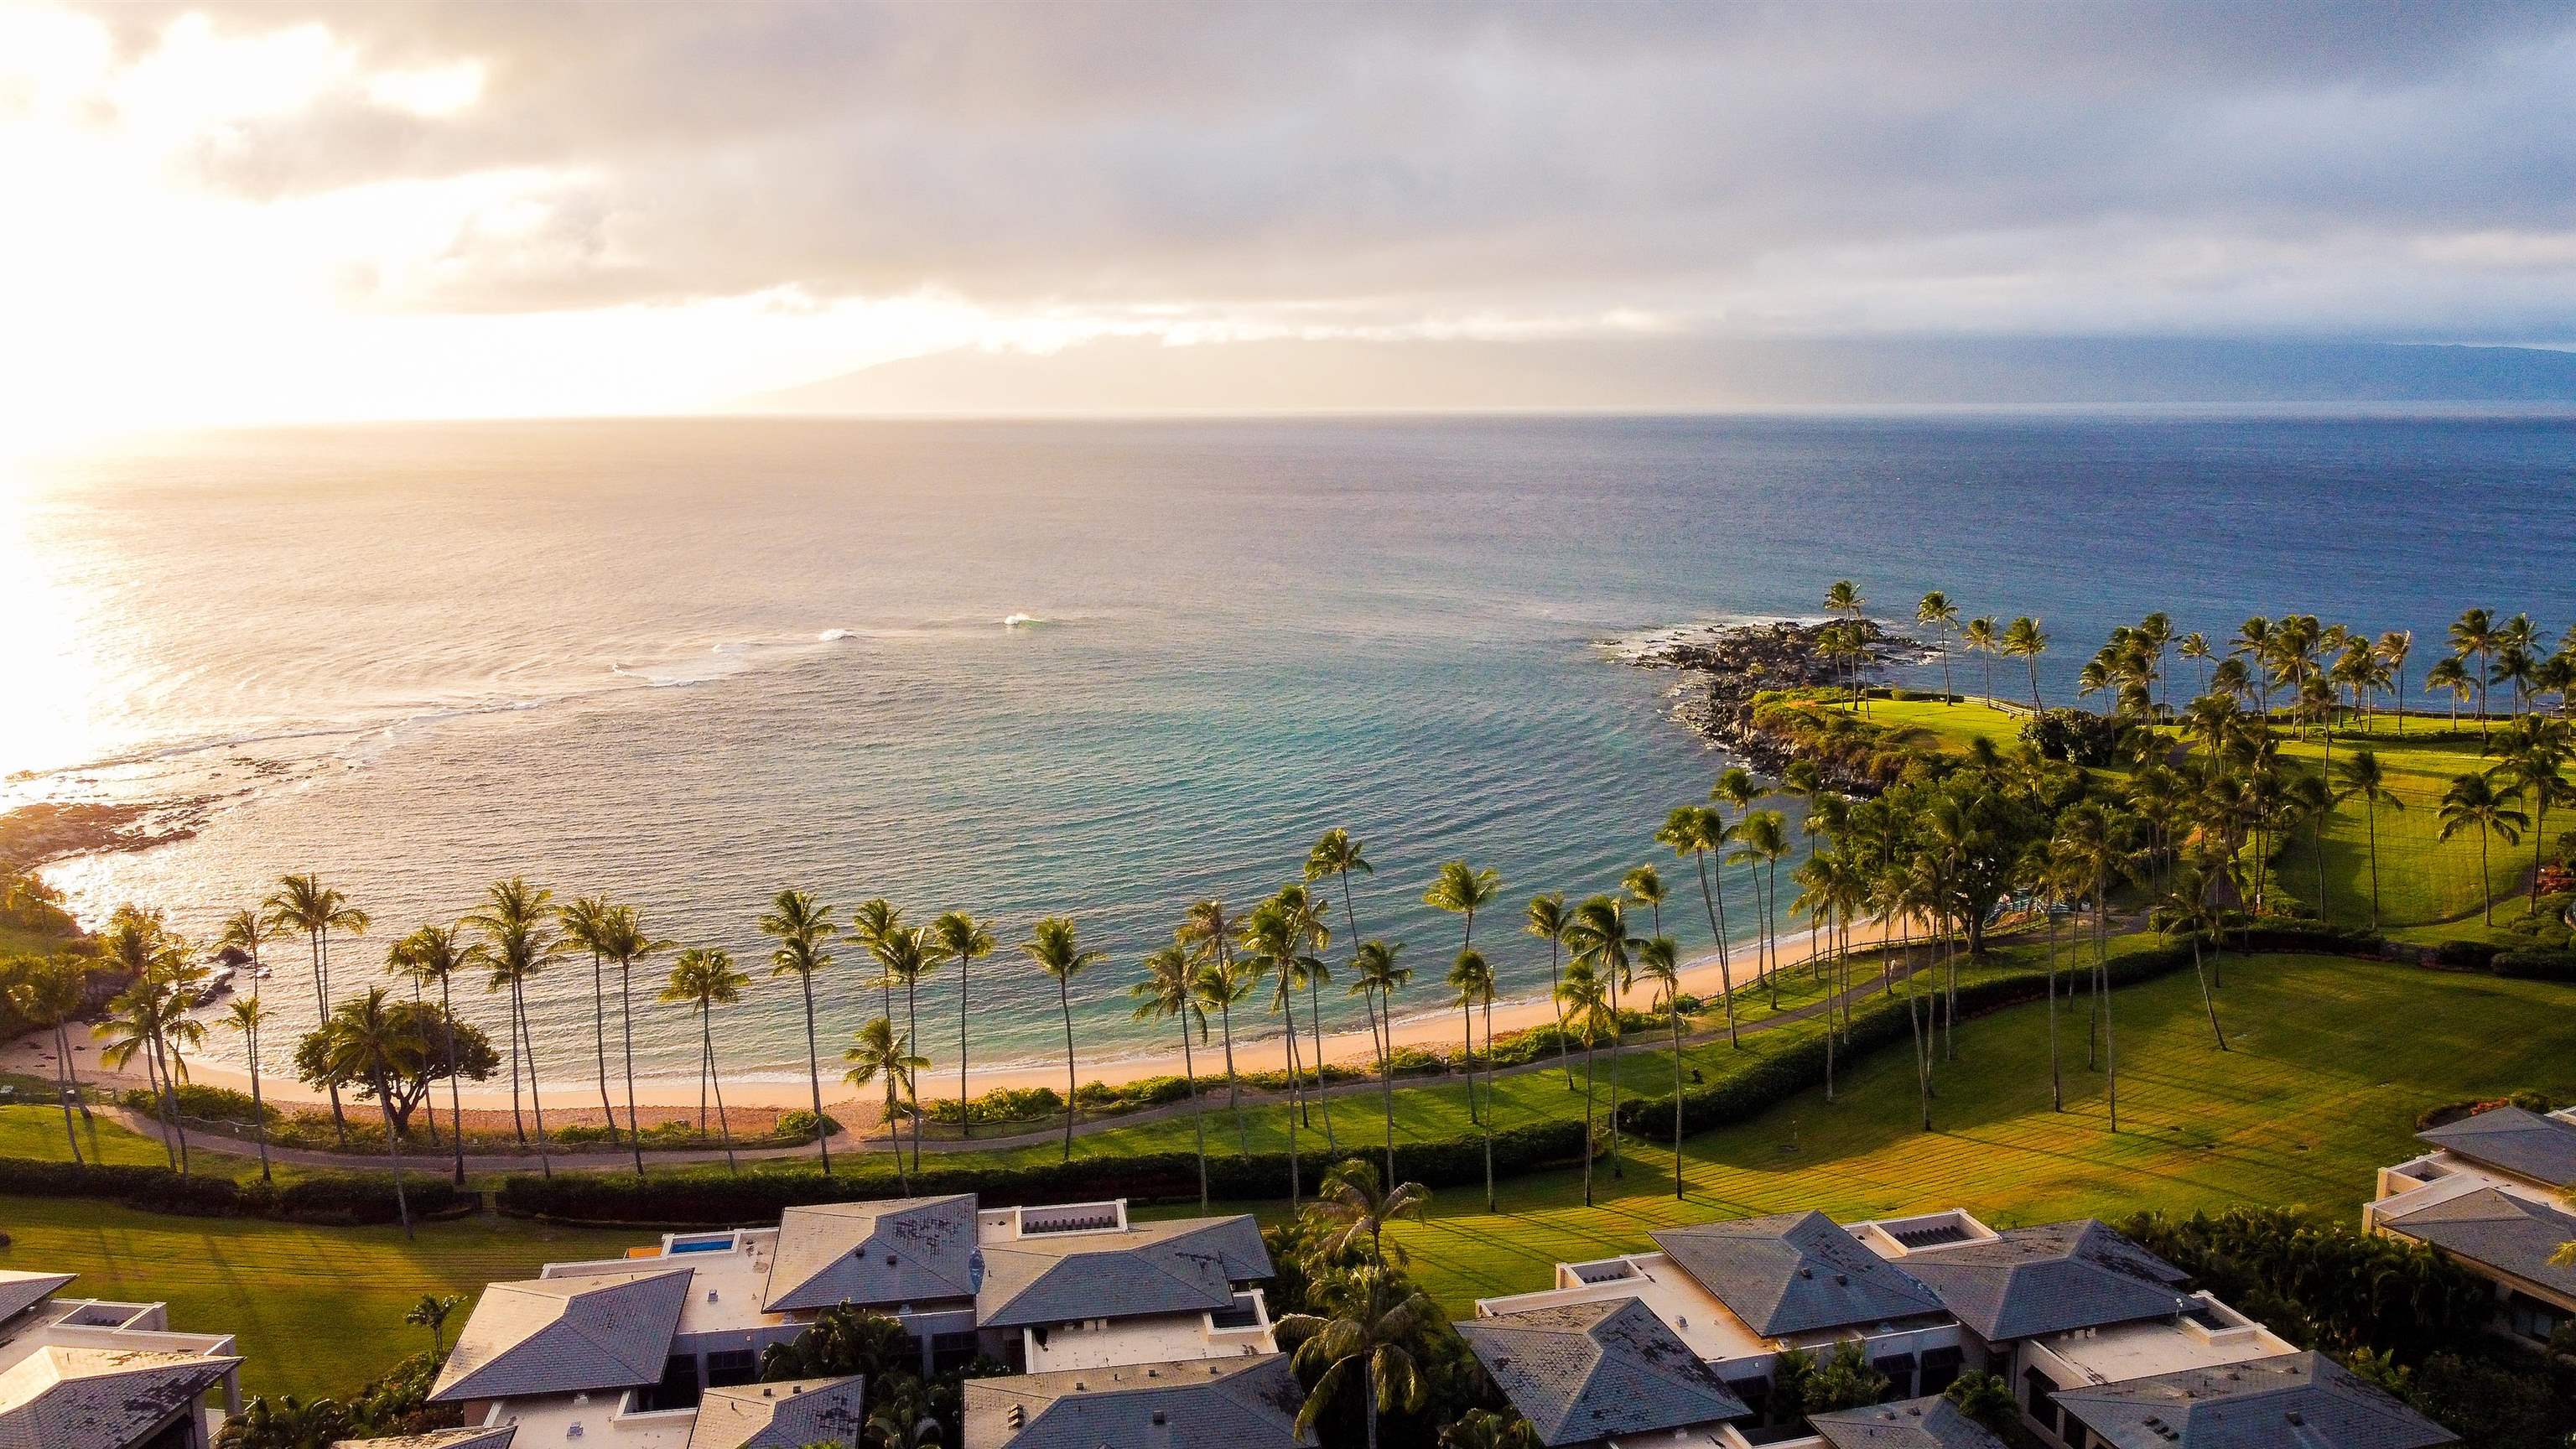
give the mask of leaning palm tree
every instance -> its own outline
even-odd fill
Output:
[[[2438,815],[2440,840],[2447,841],[2464,830],[2475,830],[2480,845],[2482,909],[2485,924],[2492,926],[2493,889],[2489,859],[2489,838],[2499,838],[2509,845],[2517,843],[2530,822],[2528,814],[2517,807],[2519,789],[2498,790],[2490,776],[2479,771],[2457,775],[2441,800]]]
[[[455,1294],[443,1295],[424,1293],[404,1315],[404,1323],[426,1328],[433,1333],[433,1360],[444,1359],[444,1325],[453,1312],[465,1303],[464,1296]]]
[[[345,1001],[334,1011],[327,1027],[325,1062],[328,1074],[365,1082],[377,1100],[385,1127],[399,1217],[407,1240],[415,1236],[405,1192],[401,1133],[392,1105],[399,1083],[428,1069],[429,1045],[414,1028],[404,1022],[384,986],[371,986],[361,995]]]
[[[1476,911],[1490,904],[1500,890],[1499,874],[1491,868],[1473,869],[1462,860],[1453,860],[1443,864],[1433,882],[1422,898],[1424,903],[1463,917],[1461,951],[1472,948],[1472,929]],[[1471,1072],[1469,1083],[1469,1103],[1472,1119],[1482,1120],[1474,1079]]]
[[[565,949],[586,951],[591,959],[593,979],[595,1078],[611,1149],[618,1143],[618,1122],[609,1092],[605,1040],[604,964],[607,954],[606,939],[618,907],[605,896],[584,896],[557,908],[556,913]],[[641,1173],[640,1144],[637,1149],[637,1172]]]
[[[1678,950],[1671,937],[1658,935],[1645,942],[1638,952],[1636,974],[1654,984],[1670,1021],[1675,1090],[1672,1101],[1674,1121],[1674,1186],[1677,1201],[1683,1197],[1683,1069]]]
[[[958,1082],[961,1136],[971,1138],[972,1116],[967,1110],[967,1077],[971,994],[969,988],[972,963],[997,950],[997,942],[989,924],[960,909],[941,914],[928,929],[929,943],[940,961],[954,960],[959,966]]]
[[[1302,880],[1284,884],[1271,902],[1298,947],[1292,968],[1287,973],[1307,993],[1315,1091],[1305,1098],[1304,1111],[1311,1112],[1317,1104],[1321,1106],[1328,1153],[1339,1150],[1331,1116],[1320,1003],[1322,986],[1332,981],[1332,970],[1324,958],[1331,936],[1326,905],[1321,904],[1307,883]]]
[[[2218,1051],[2230,1050],[2216,1011],[2208,977],[2203,968],[2202,940],[2209,940],[2214,954],[2234,913],[2219,901],[2216,888],[2221,876],[2214,869],[2191,869],[2177,876],[2170,893],[2149,912],[2149,928],[2168,934],[2187,934],[2191,941],[2195,973]]]
[[[833,908],[819,902],[808,892],[791,889],[779,891],[758,924],[761,931],[779,943],[771,954],[771,976],[796,975],[800,980],[809,1060],[809,1081],[822,1172],[830,1177],[829,1126],[824,1117],[820,1092],[813,995],[813,976],[834,959],[826,945],[840,930],[832,920]]]
[[[452,1177],[460,1188],[465,1181],[461,1103],[456,1058],[457,1025],[452,1005],[452,978],[457,971],[478,959],[474,949],[463,942],[457,928],[425,924],[407,935],[393,948],[404,974],[422,988],[434,981],[440,989],[441,1038],[451,1099]]]
[[[709,1082],[713,1085],[718,1128],[730,1171],[738,1173],[727,1115],[721,1096],[721,1077],[714,1047],[711,1022],[714,1007],[736,1003],[749,983],[748,976],[736,968],[730,953],[720,948],[690,948],[680,952],[657,999],[665,1003],[686,1004],[701,1018],[701,1103],[698,1126],[702,1141],[706,1119],[705,1093]]]
[[[874,1080],[882,1079],[885,1097],[884,1114],[889,1150],[897,1167],[901,1194],[910,1196],[909,1173],[902,1148],[899,1099],[909,1091],[916,1071],[929,1065],[928,1060],[911,1054],[909,1040],[896,1034],[888,1017],[872,1018],[854,1034],[854,1044],[845,1050],[842,1058],[850,1065],[843,1078],[852,1088],[862,1088]]]
[[[1990,702],[1993,698],[1992,659],[2001,652],[1997,621],[1991,617],[1978,617],[1967,620],[1961,627],[1961,644],[1967,652],[1983,656],[1983,698]]]
[[[1524,931],[1549,943],[1551,979],[1550,1000],[1556,1011],[1560,1065],[1568,1091],[1572,1090],[1573,1082],[1562,1008],[1556,1005],[1555,992],[1561,981],[1561,961],[1564,927],[1568,916],[1563,893],[1545,893],[1531,897],[1524,911]]]
[[[1176,935],[1189,944],[1203,969],[1197,980],[1203,1006],[1217,1008],[1222,1033],[1230,1110],[1237,1126],[1239,1152],[1249,1155],[1248,1132],[1240,1100],[1239,1081],[1234,1062],[1231,1017],[1232,1006],[1242,1003],[1258,987],[1257,970],[1237,962],[1232,951],[1242,924],[1218,898],[1204,898],[1191,904]]]
[[[1651,863],[1631,868],[1622,875],[1621,890],[1631,901],[1649,907],[1652,933],[1660,935],[1660,908],[1668,893],[1659,873]]]
[[[1367,1449],[1377,1449],[1380,1413],[1419,1409],[1427,1399],[1428,1387],[1410,1346],[1439,1313],[1434,1302],[1382,1268],[1371,1266],[1317,1284],[1317,1295],[1328,1312],[1288,1314],[1278,1322],[1279,1339],[1295,1344],[1292,1361],[1302,1375],[1314,1375],[1314,1387],[1307,1392],[1295,1422],[1300,1439],[1313,1435],[1324,1411],[1355,1384],[1364,1401]]]
[[[2025,659],[2029,668],[2034,713],[2042,712],[2037,666],[2039,658],[2048,647],[2049,640],[2035,619],[2028,616],[2015,618],[2006,628],[1997,647],[2000,653]]]
[[[1019,949],[1058,985],[1067,1057],[1066,1116],[1062,1160],[1069,1163],[1075,1123],[1076,1063],[1069,999],[1069,981],[1106,957],[1104,952],[1080,946],[1076,922],[1067,917],[1047,917],[1036,922],[1030,939],[1019,944]]]
[[[861,948],[872,955],[878,944],[903,928],[902,910],[884,897],[866,899],[853,908],[851,924],[846,934],[857,941]],[[875,981],[881,987],[884,1012],[891,1021],[893,1013],[892,991],[895,984],[894,978],[880,970]]]
[[[2485,753],[2488,744],[2487,705],[2488,663],[2501,641],[2490,611],[2482,608],[2469,608],[2450,627],[2448,633],[2455,661],[2463,661],[2472,653],[2478,657],[2478,668],[2468,676],[2477,694],[2481,754]]]
[[[2376,810],[2382,806],[2401,811],[2405,808],[2404,801],[2387,786],[2385,772],[2375,752],[2367,749],[2357,749],[2333,768],[2338,788],[2333,798],[2338,803],[2357,798],[2364,802],[2368,845],[2371,886],[2371,930],[2379,929],[2380,911],[2380,889],[2376,841]]]
[[[1377,1041],[1382,1090],[1386,1175],[1390,1180],[1394,1177],[1392,1087],[1392,1022],[1394,994],[1410,982],[1413,972],[1395,961],[1404,943],[1373,939],[1360,944],[1353,955],[1355,980],[1348,990],[1371,1002],[1370,1017],[1373,1034],[1382,1032]]]
[[[2504,761],[2493,772],[2533,807],[2533,869],[2525,915],[2537,915],[2548,808],[2575,798],[2561,772],[2571,753],[2568,725],[2536,713],[2516,717],[2508,727],[2503,747]]]
[[[218,1019],[220,1025],[239,1034],[244,1041],[251,1084],[262,1182],[272,1181],[262,1084],[260,1031],[275,1015],[255,996],[234,996]]]
[[[1611,1016],[1606,992],[1588,957],[1578,955],[1569,965],[1555,993],[1567,1024],[1585,1042],[1585,1088],[1586,1132],[1583,1159],[1583,1186],[1585,1206],[1593,1206],[1594,1112],[1595,1095],[1594,1046]]]
[[[350,905],[342,891],[324,884],[316,874],[282,876],[278,887],[262,904],[262,921],[273,931],[298,931],[308,936],[317,1025],[328,1016],[329,935],[335,930],[362,936],[371,924],[367,913]],[[336,1085],[329,1087],[330,1104],[341,1144],[346,1147],[346,1125]]]
[[[88,1110],[77,1080],[67,1025],[81,1010],[86,999],[87,963],[74,956],[60,955],[39,959],[32,968],[23,972],[8,999],[21,1017],[37,1027],[47,1028],[53,1036],[57,1069],[56,1098],[62,1114],[72,1161],[78,1165],[84,1160],[72,1114],[77,1101],[85,1118]]]
[[[1685,805],[1672,810],[1655,838],[1678,855],[1692,858],[1702,887],[1704,909],[1718,946],[1723,1004],[1731,1047],[1740,1047],[1732,996],[1731,967],[1721,913],[1721,893],[1711,882],[1707,859],[1712,852],[1722,852],[1732,832],[1717,808]]]
[[[1130,995],[1138,1001],[1131,1014],[1137,1021],[1176,1020],[1183,1049],[1185,1084],[1191,1105],[1195,1135],[1202,1211],[1207,1210],[1209,1195],[1203,1109],[1196,1086],[1190,1027],[1194,1020],[1203,1032],[1206,1022],[1196,996],[1195,978],[1201,968],[1194,965],[1184,944],[1178,940],[1147,955],[1142,962],[1144,976],[1130,986]]]
[[[1491,1054],[1491,1008],[1495,993],[1495,975],[1488,961],[1472,947],[1461,948],[1446,978],[1464,1018],[1464,1065],[1470,1087],[1472,1108],[1474,1086],[1477,1080],[1477,1062],[1474,1046],[1477,1008],[1482,1007],[1487,1034],[1488,1068]],[[1496,1209],[1491,1157],[1493,1118],[1490,1082],[1488,1078],[1486,1108],[1482,1121],[1489,1213]]]

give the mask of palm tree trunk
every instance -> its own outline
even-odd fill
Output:
[[[2492,903],[2493,897],[2491,871],[2489,856],[2489,827],[2482,821],[2479,833],[2481,848],[2481,867],[2482,911],[2484,923],[2492,927]],[[2480,707],[2483,713],[2483,699]]]
[[[1723,921],[1722,868],[1716,886],[1712,888],[1705,851],[1694,851],[1703,892],[1704,903],[1717,945],[1721,975],[1721,990],[1731,1048],[1740,1048],[1735,1009],[1733,1004],[1729,945]],[[1560,1030],[1562,1021],[1562,1012],[1560,1007]],[[1554,973],[1552,952],[1552,978]]]
[[[1675,1089],[1673,1099],[1674,1184],[1676,1200],[1681,1201],[1684,1195],[1683,1170],[1683,1065],[1681,1039],[1681,1017],[1678,1007],[1678,979],[1669,1002]],[[1828,1018],[1828,1100],[1830,1100],[1830,1050],[1831,1034],[1829,1013]]]
[[[1229,1103],[1238,1131],[1239,1153],[1249,1156],[1248,1131],[1240,1102],[1239,1085],[1234,1058],[1231,1034],[1230,1002],[1221,1002],[1220,1009],[1226,1071],[1229,1093]]]
[[[1209,1189],[1203,1109],[1196,1089],[1194,1063],[1188,1027],[1188,1014],[1186,1006],[1179,1016],[1184,1058],[1185,1080],[1192,1106],[1194,1132],[1199,1174],[1202,1214],[1209,1209]]]
[[[1463,1027],[1462,1069],[1464,1073],[1471,1123],[1481,1123],[1483,1119],[1478,1107],[1478,1083],[1475,1071],[1475,1060],[1473,1044],[1474,1026],[1472,998],[1463,992],[1460,999]]]
[[[454,1155],[453,1165],[454,1185],[462,1187],[465,1180],[462,1124],[456,1061],[456,1022],[452,1010],[452,992],[447,975],[442,974],[442,1029],[446,1044],[445,1059],[451,1094],[451,1139]]]
[[[1594,1070],[1594,1049],[1590,1034],[1587,1034],[1585,1084],[1586,1131],[1582,1150],[1584,1203],[1587,1208],[1594,1205],[1593,1187],[1595,1077]]]
[[[2229,1050],[2215,1010],[2214,1001],[2206,976],[2202,974],[2202,962],[2200,933],[2195,925],[2192,935],[2192,939],[2195,973],[2198,978],[2206,1010],[2218,1049],[2222,1051]]]
[[[886,1070],[884,1119],[890,1152],[898,1171],[899,1189],[905,1196],[909,1196],[909,1174],[903,1149],[901,1126],[898,1115],[898,1091],[895,1068],[890,1065]]]
[[[969,982],[971,958],[961,951],[958,956],[960,975],[959,1000],[959,1035],[960,1053],[958,1067],[959,1094],[958,1098],[960,1133],[961,1139],[971,1139],[971,1113],[968,1107],[967,1071],[969,1030],[968,1021],[970,995]]]
[[[413,1222],[409,1215],[399,1131],[390,1104],[391,1088],[383,1073],[378,1072],[374,1083],[386,1129],[389,1154],[392,1160],[394,1185],[399,1217],[407,1242],[416,1238]]]
[[[1316,1095],[1322,1105],[1324,1125],[1329,1153],[1338,1153],[1331,1115],[1320,1014],[1319,977],[1310,976],[1310,1032],[1314,1045],[1314,1066],[1316,1077]]]
[[[2543,780],[2538,786],[2535,801],[2534,825],[2531,834],[2534,845],[2534,865],[2526,916],[2532,916],[2537,914],[2538,882],[2543,858],[2542,845],[2545,835],[2546,810],[2550,791],[2555,782],[2551,780]]]
[[[1556,1015],[1557,1035],[1561,1068],[1567,1090],[1573,1090],[1569,1048],[1566,1037],[1564,1004],[1558,994],[1561,989],[1560,961],[1561,942],[1556,936],[1550,936],[1551,956],[1551,1002]]]
[[[1066,1096],[1066,1113],[1062,1160],[1069,1163],[1075,1122],[1076,1068],[1075,1051],[1069,1005],[1069,989],[1066,977],[1058,976],[1060,999],[1067,1053],[1068,1086]]]
[[[920,1143],[922,1114],[919,1107],[917,1074],[906,1086],[913,1105],[911,1130],[913,1142],[912,1166],[915,1171],[920,1170]],[[907,1041],[917,1041],[917,978],[907,977]]]
[[[1391,1000],[1387,1003],[1388,1013],[1385,1030],[1381,1035],[1380,1016],[1375,1006],[1375,992],[1364,993],[1364,1006],[1368,1007],[1373,1038],[1380,1060],[1385,1137],[1384,1144],[1386,1166],[1385,1181],[1396,1182],[1393,1152],[1393,1123],[1391,1077],[1392,1060],[1391,1027]]]
[[[603,963],[599,952],[593,949],[594,981],[594,1036],[597,1085],[612,1149],[617,1143],[618,1126],[610,1096],[606,1071]],[[639,1176],[641,1169],[639,1147],[637,1162]]]
[[[1608,1151],[1613,1179],[1624,1180],[1624,1168],[1619,1155],[1619,1133],[1617,1118],[1621,1080],[1620,1073],[1624,1032],[1616,1003],[1615,970],[1612,1012],[1612,1053],[1608,1129]]]
[[[1299,1032],[1294,1022],[1294,994],[1284,980],[1280,984],[1277,1000],[1286,1023],[1285,1042],[1285,1059],[1288,1075],[1292,1129],[1301,1123],[1310,1124],[1311,1118],[1304,1108],[1303,1077]]]
[[[740,1175],[729,1131],[729,1122],[721,1095],[721,1076],[712,1042],[710,1010],[702,1010],[702,1039],[708,1076],[714,1087],[720,1136],[726,1155],[729,1173]],[[818,1135],[823,1130],[818,1122]]]
[[[1492,1079],[1493,1040],[1491,1022],[1492,997],[1489,990],[1484,997],[1484,1021],[1487,1049],[1485,1065],[1487,1114],[1484,1125],[1483,1144],[1488,1213],[1494,1212],[1496,1208],[1492,1147],[1494,1126]]]
[[[819,1088],[819,1062],[816,1048],[814,1014],[810,971],[799,973],[803,991],[805,1021],[809,1055],[809,1083],[813,1110],[816,1120],[817,1143],[822,1171],[827,1178],[832,1176],[828,1144],[829,1126],[824,1117]],[[722,1114],[719,1078],[719,1117],[721,1122]]]
[[[2056,984],[2060,943],[2060,933],[2054,910],[2049,911],[2049,953],[2046,966],[2048,1002],[2047,1016],[2053,1111],[2063,1112],[2063,1092],[2060,1059]]]
[[[540,1157],[542,1177],[551,1178],[550,1147],[543,1118],[542,1097],[537,1061],[534,1053],[532,1031],[527,1023],[522,991],[519,983],[513,983],[513,998],[521,1023],[522,1038],[527,1052],[527,1068],[530,1103],[536,1129],[536,1143]]]
[[[640,1180],[644,1175],[644,1166],[641,1158],[639,1128],[635,1099],[632,1044],[631,959],[621,957],[621,1015],[623,1071],[627,1112],[628,1138],[636,1174]]]
[[[2375,813],[2375,798],[2365,797],[2366,821],[2369,837],[2369,851],[2371,882],[2371,929],[2375,934],[2380,928],[2380,891],[2376,852]]]
[[[180,1175],[184,1181],[190,1170],[190,1156],[185,1131],[184,1119],[176,1092],[177,1082],[172,1061],[165,1057],[162,1074],[164,1084],[169,1100],[169,1117],[176,1135]],[[156,1050],[166,1052],[166,1046],[156,1042]]]
[[[1929,1050],[1920,1011],[1920,993],[1915,984],[1915,974],[1909,959],[1908,966],[1906,1005],[1916,1054],[1921,1130],[1929,1132],[1932,1126],[1929,1067]]]
[[[255,1024],[247,1036],[247,1042],[254,1108],[254,1116],[261,1168],[261,1176],[264,1183],[273,1181],[269,1153],[261,1078],[258,1033]],[[69,1127],[69,1117],[66,1111],[66,1126]]]

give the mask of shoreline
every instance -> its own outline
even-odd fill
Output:
[[[725,1077],[728,1109],[810,1110],[814,1094],[806,1079],[758,1080]],[[1174,1049],[1077,1063],[1080,1081],[1118,1085],[1182,1072],[1182,1052]],[[597,1078],[572,1070],[549,1073],[543,1084],[547,1112],[568,1124],[598,1118]],[[999,1088],[1064,1087],[1060,1064],[968,1069],[968,1089],[976,1095]],[[1451,1014],[1433,1010],[1395,1022],[1394,1046],[1444,1048],[1459,1043],[1460,1022]],[[878,1110],[839,1081],[836,1052],[830,1056],[822,1092],[825,1110],[853,1131],[878,1120]],[[695,1111],[695,1081],[638,1078],[635,1098],[639,1113]],[[1544,996],[1495,1001],[1492,1026],[1497,1037],[1551,1023],[1555,1008]],[[0,1070],[47,1078],[54,1073],[50,1040],[38,1033],[0,1047]],[[1326,1031],[1324,1056],[1330,1066],[1371,1065],[1376,1049],[1365,1026]],[[1680,977],[1683,993],[1715,1001],[1721,984],[1720,953],[1713,945],[1685,960]],[[1287,1066],[1284,1033],[1238,1044],[1234,1053],[1238,1074],[1282,1070]],[[263,1100],[282,1109],[327,1106],[327,1095],[288,1078],[262,1073]],[[82,1081],[120,1089],[144,1084],[139,1074],[96,1071],[97,1048],[84,1029],[72,1043]],[[216,1063],[190,1063],[189,1082],[248,1092],[249,1073]],[[460,1098],[467,1111],[510,1111],[511,1093],[488,1082],[461,1089]],[[924,1101],[953,1096],[956,1063],[936,1058],[920,1075]],[[1221,1037],[1191,1051],[1201,1082],[1224,1080],[1223,1047]],[[1792,969],[1816,954],[1802,931],[1784,932],[1778,944],[1778,969]],[[1740,993],[1749,989],[1752,948],[1731,946],[1728,960]],[[1872,920],[1852,927],[1852,950],[1870,949],[1884,938],[1884,926]],[[1311,1069],[1312,1034],[1300,1033],[1300,1064]],[[611,1096],[623,1113],[624,1088],[612,1075]],[[444,1116],[448,1095],[438,1090],[437,1106]]]

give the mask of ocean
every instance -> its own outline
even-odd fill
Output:
[[[2158,608],[2217,637],[2255,611],[2416,630],[2422,660],[2462,606],[2531,611],[2552,637],[2576,618],[2576,421],[2564,417],[2026,413],[1847,416],[1056,422],[693,420],[397,425],[174,438],[18,469],[0,488],[0,602],[24,658],[0,732],[0,810],[51,799],[150,802],[185,838],[49,866],[86,919],[136,900],[201,933],[289,872],[318,871],[374,916],[375,930],[335,950],[336,986],[372,979],[390,939],[422,921],[453,921],[498,876],[636,903],[657,935],[736,951],[756,981],[720,1021],[730,1066],[749,1076],[802,1072],[797,993],[766,978],[756,919],[775,890],[799,885],[840,906],[882,894],[919,919],[966,907],[1016,942],[1040,914],[1068,913],[1111,958],[1073,989],[1087,1057],[1160,1049],[1170,1029],[1128,1019],[1133,966],[1202,895],[1244,904],[1293,877],[1317,832],[1349,828],[1377,869],[1355,885],[1362,934],[1403,940],[1427,1012],[1459,928],[1418,899],[1444,859],[1498,869],[1505,897],[1475,932],[1516,994],[1546,980],[1546,948],[1517,929],[1531,893],[1606,891],[1631,864],[1662,861],[1677,891],[1664,928],[1704,944],[1694,890],[1650,834],[1727,762],[1667,717],[1672,676],[1619,663],[1616,643],[1692,622],[1815,613],[1827,583],[1848,576],[1892,620],[1937,587],[1971,613],[2039,615],[2056,641],[2041,674],[2053,703],[2108,628]],[[1008,946],[975,969],[976,1060],[990,1065],[1051,1057],[1054,989]],[[588,963],[565,960],[531,996],[550,1076],[578,1069],[587,1049]],[[694,1070],[690,1019],[658,1005],[639,1013],[639,1065],[661,1079]],[[876,996],[848,952],[821,992],[829,1041],[871,1016]],[[927,1054],[953,1063],[954,972],[924,990]],[[309,1016],[293,945],[276,957],[290,1026]],[[500,999],[468,991],[466,1005],[498,1030]]]

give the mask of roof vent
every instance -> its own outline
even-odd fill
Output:
[[[1813,1275],[1812,1269],[1808,1267],[1802,1266],[1798,1270],[1798,1276],[1802,1279],[1811,1279]]]
[[[890,1268],[898,1266],[899,1262],[898,1258],[890,1252],[885,1259],[886,1266]]]
[[[2304,1424],[2304,1419],[2300,1410],[2292,1409],[2286,1412],[2287,1421],[2293,1426],[2299,1426]]]
[[[1008,1406],[1004,1415],[1007,1425],[1015,1430],[1024,1427],[1025,1421],[1024,1408],[1019,1404],[1015,1403]]]
[[[719,1300],[719,1291],[713,1288],[709,1288],[706,1293],[706,1301],[711,1303]]]
[[[1152,1426],[1159,1428],[1167,1425],[1167,1416],[1165,1411],[1158,1409],[1152,1412],[1150,1420]]]
[[[569,1425],[566,1432],[566,1439],[580,1439],[583,1435],[583,1425],[577,1422]]]
[[[1842,1273],[1836,1273],[1835,1278],[1836,1286],[1849,1286],[1850,1281],[1847,1275]]]

